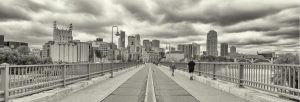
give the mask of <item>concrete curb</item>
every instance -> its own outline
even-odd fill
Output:
[[[254,90],[247,88],[240,88],[235,84],[219,80],[211,80],[211,79],[200,76],[195,75],[194,78],[196,80],[206,84],[217,89],[224,91],[228,93],[230,93],[241,98],[248,100],[252,102],[295,102],[290,100],[280,98],[277,96],[273,96],[272,94],[268,94],[264,93]],[[180,74],[182,74],[188,77],[190,76],[189,73],[185,72],[181,70],[176,71]],[[166,66],[165,68],[167,68]]]
[[[92,85],[99,82],[103,81],[110,78],[110,74],[108,73],[104,75],[104,76],[92,78],[91,80],[81,81],[67,86],[63,88],[57,88],[47,91],[31,95],[32,96],[20,97],[22,98],[12,99],[8,101],[10,102],[51,102],[66,96],[72,93],[76,92]],[[119,75],[121,74],[135,69],[137,67],[132,67],[127,69],[118,71],[113,74],[115,75]]]

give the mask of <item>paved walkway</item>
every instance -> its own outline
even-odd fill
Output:
[[[173,77],[172,78],[171,73],[168,68],[169,67],[162,66],[156,67],[159,69],[163,72],[169,77],[171,78],[178,84],[186,90],[195,97],[202,102],[249,102],[248,100],[242,99],[229,93],[223,91],[218,89],[216,89],[198,81],[194,80],[189,80],[189,77],[186,76],[181,73],[180,73],[177,71],[179,70],[175,71],[175,76]]]
[[[102,101],[100,102],[140,102],[144,101],[145,97],[146,88],[148,72],[148,66],[147,66],[141,70],[134,75],[128,80],[119,87],[111,94]]]
[[[115,75],[114,78],[111,78],[100,82],[96,84],[86,88],[82,90],[80,90],[65,97],[59,100],[54,101],[57,102],[98,102],[102,100],[106,97],[117,88],[131,77],[136,73],[142,69],[143,67],[142,65],[141,67],[133,69],[129,71],[119,75]]]
[[[174,81],[160,70],[153,65],[153,75],[154,85],[156,97],[157,102],[200,102],[195,98],[183,88],[180,86]]]
[[[175,76],[173,78],[170,72],[167,67],[161,66],[156,66],[152,64],[146,64],[145,67],[141,68],[134,69],[123,74],[114,77],[114,78],[103,81],[85,89],[74,93],[56,102],[119,102],[200,102],[198,101],[205,102],[248,102],[248,101],[209,86],[198,81],[192,80],[192,81],[187,77],[181,73],[175,72]]]

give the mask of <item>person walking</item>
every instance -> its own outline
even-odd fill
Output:
[[[193,59],[189,61],[188,65],[190,76],[190,80],[193,80],[193,75],[194,71],[195,63],[193,60]]]
[[[174,76],[174,72],[176,68],[175,63],[173,60],[170,66],[170,69],[172,73],[172,76]]]

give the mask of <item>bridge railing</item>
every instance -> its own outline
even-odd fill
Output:
[[[84,64],[68,64],[46,65],[8,65],[0,66],[1,77],[0,82],[0,102],[3,101],[7,102],[8,99],[20,97],[33,94],[39,92],[52,89],[57,87],[61,87],[80,81],[84,80],[88,80],[94,77],[100,76],[110,72],[120,70],[134,66],[138,65],[138,63],[103,63],[105,64],[99,63],[88,63]]]
[[[241,63],[221,62],[223,63],[202,62],[201,63],[197,63],[195,67],[195,72],[202,76],[209,78],[213,80],[221,80],[233,83],[235,83],[240,87],[249,87],[277,94],[280,96],[283,96],[289,98],[300,100],[300,89],[299,91],[300,83],[299,81],[300,77],[300,65],[293,65],[271,64],[257,64]],[[183,70],[188,70],[187,63],[175,63],[176,67]],[[169,63],[161,63],[164,65],[168,66],[171,64]]]

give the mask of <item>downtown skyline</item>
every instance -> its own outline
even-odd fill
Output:
[[[221,43],[227,43],[237,47],[237,52],[250,53],[255,53],[260,50],[263,51],[300,51],[299,34],[299,1],[295,0],[267,0],[263,1],[235,0],[224,1],[220,0],[174,0],[176,1],[166,0],[162,1],[158,0],[149,0],[128,2],[124,0],[99,1],[93,0],[86,2],[83,0],[59,0],[55,1],[39,0],[20,1],[16,0],[11,0],[7,1],[0,1],[0,33],[5,36],[5,41],[20,41],[29,43],[29,46],[33,48],[41,48],[44,43],[52,39],[52,21],[56,21],[65,25],[72,23],[74,27],[73,35],[75,40],[89,41],[102,36],[106,42],[110,42],[111,32],[111,26],[116,25],[127,33],[125,38],[139,33],[142,39],[160,39],[162,46],[172,42],[172,47],[178,44],[195,42],[201,44],[201,51],[206,51],[206,35],[209,30],[214,30],[218,32],[218,51]],[[113,41],[117,42],[118,38]]]

